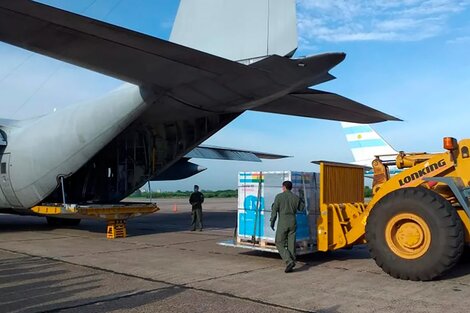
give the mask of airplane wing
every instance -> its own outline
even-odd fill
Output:
[[[344,53],[329,53],[298,60],[272,56],[252,66],[248,66],[133,31],[28,0],[0,0],[0,40],[26,49],[142,86],[148,87],[189,107],[213,113],[241,112],[268,103],[280,95],[299,89],[326,81],[333,77],[327,72],[345,58]],[[395,118],[386,115],[370,114],[364,109],[358,120],[353,113],[334,115],[336,111],[325,104],[318,108],[328,110],[315,116],[351,121],[372,123]],[[309,108],[307,116],[314,115],[313,108]],[[280,111],[274,104],[272,112]],[[264,111],[268,110],[271,106],[265,106]],[[289,96],[285,101],[293,100]]]
[[[151,178],[152,181],[164,181],[184,179],[193,176],[207,169],[206,168],[195,163],[189,162],[190,159],[195,158],[209,159],[228,160],[242,161],[261,162],[261,159],[276,159],[287,158],[288,156],[243,150],[210,146],[200,145],[187,154],[166,170]]]
[[[201,146],[203,145],[197,147],[184,156],[187,158],[197,158],[210,159],[229,160],[244,161],[261,162],[261,159],[278,159],[287,158],[288,156],[258,152],[243,150],[234,149],[211,146]]]
[[[343,121],[348,120],[354,120],[358,123],[367,123],[370,119],[381,120],[399,120],[399,119],[374,109],[342,96],[332,93],[311,89],[303,90],[305,91],[292,93],[284,97],[267,104],[251,109],[255,111],[267,112],[315,118],[335,120]]]
[[[156,38],[62,10],[42,4],[27,0],[18,0],[14,1],[0,0],[0,39],[16,46],[61,60],[139,85],[144,83],[157,85],[163,87],[172,87],[176,84],[184,84],[205,77],[215,77],[222,74],[227,70],[234,71],[238,69],[243,71],[243,67],[216,57],[210,57],[206,54]]]
[[[160,39],[28,0],[0,0],[0,40],[5,42],[123,80],[139,85],[149,86],[169,93],[175,98],[192,106],[215,112],[236,111],[229,108],[264,97],[275,90],[287,88],[284,84],[292,84],[292,81],[278,82],[278,76],[264,69],[257,69]],[[295,74],[284,76],[296,81],[310,78],[317,82],[317,75],[322,75],[326,64],[330,68],[343,60],[345,55],[339,53],[325,55],[311,60],[316,66],[300,69],[295,62],[288,59],[283,60],[283,69]],[[279,65],[279,58],[273,57],[275,64]]]

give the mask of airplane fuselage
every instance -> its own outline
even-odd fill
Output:
[[[171,98],[148,89],[131,84],[125,84],[104,97],[93,101],[72,105],[48,115],[38,118],[18,127],[5,128],[6,145],[0,153],[0,209],[12,209],[20,213],[30,213],[30,208],[42,202],[53,203],[65,201],[75,203],[111,203],[118,202],[135,191],[149,180],[167,180],[187,178],[205,169],[184,159],[184,155],[239,115],[241,113],[220,114],[188,108]],[[63,183],[65,193],[62,192]]]
[[[227,59],[211,54],[210,46],[205,52],[28,0],[1,1],[0,8],[0,40],[10,44],[107,75],[133,84],[127,84],[99,100],[74,105],[18,126],[0,124],[0,130],[5,132],[6,145],[0,141],[0,208],[12,208],[18,211],[26,210],[39,203],[56,203],[65,200],[70,203],[115,203],[126,197],[149,180],[184,178],[203,170],[196,165],[187,162],[186,154],[245,111],[249,110],[364,123],[393,120],[393,117],[336,94],[308,88],[335,78],[328,71],[344,60],[346,54],[339,52],[321,54],[300,59],[290,59],[297,47],[295,1],[274,1],[268,6],[262,5],[248,10],[236,0],[214,1],[218,9],[190,1],[182,1],[181,21],[187,22],[186,13],[192,15],[198,11],[195,25],[208,25],[205,13],[212,12],[213,16],[230,18],[235,34],[240,34],[237,49],[250,48],[244,57]],[[268,29],[252,38],[253,28],[245,36],[238,28],[240,19]],[[204,38],[209,38],[206,31],[227,25],[225,19],[221,19],[215,26],[203,27],[200,31]],[[230,49],[224,36],[218,36],[223,50]],[[258,61],[239,64],[235,60],[248,60]],[[173,34],[185,34],[184,27]],[[226,1],[234,11],[227,11]],[[261,47],[262,54],[252,54]],[[281,22],[276,15],[284,17]]]
[[[0,203],[0,208],[30,208],[50,195],[57,187],[62,176],[66,178],[71,176],[107,144],[127,127],[140,115],[148,104],[141,94],[139,87],[127,84],[101,99],[94,101],[69,106],[52,114],[41,117],[19,128],[10,128],[6,130],[7,144],[1,156]]]

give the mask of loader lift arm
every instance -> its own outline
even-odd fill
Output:
[[[379,156],[373,161],[374,175],[373,196],[369,203],[364,204],[364,170],[350,165],[321,161],[320,210],[317,222],[318,228],[318,251],[331,251],[360,244],[367,243],[372,257],[383,270],[396,278],[416,280],[431,280],[443,275],[457,263],[463,251],[464,244],[470,244],[470,156],[469,151],[470,139],[465,139],[458,142],[452,138],[444,138],[445,152],[432,154],[424,153],[398,153],[395,162],[382,162]],[[390,178],[388,167],[394,165],[404,171]]]

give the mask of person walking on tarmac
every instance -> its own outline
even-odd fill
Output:
[[[296,233],[296,215],[297,211],[304,211],[304,201],[292,192],[292,181],[284,181],[282,184],[282,193],[276,195],[275,200],[272,206],[272,211],[270,220],[272,229],[275,230],[274,226],[277,218],[279,217],[277,227],[275,238],[275,243],[279,253],[287,265],[285,271],[287,273],[291,272],[295,266],[296,254],[295,256]]]
[[[191,204],[192,208],[192,218],[191,231],[195,231],[197,229],[201,232],[203,227],[202,220],[202,204],[204,201],[204,197],[203,193],[199,192],[199,187],[198,185],[194,185],[194,192],[190,195],[189,202]]]

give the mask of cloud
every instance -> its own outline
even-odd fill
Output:
[[[469,43],[470,41],[470,36],[460,36],[462,37],[457,37],[453,39],[447,41],[446,43],[449,44],[458,44]]]
[[[299,11],[299,30],[302,42],[309,46],[318,41],[335,42],[362,41],[417,41],[438,36],[447,30],[449,18],[466,10],[470,7],[470,0],[403,0],[399,1],[379,0],[339,0],[335,1],[325,0],[297,0]]]

